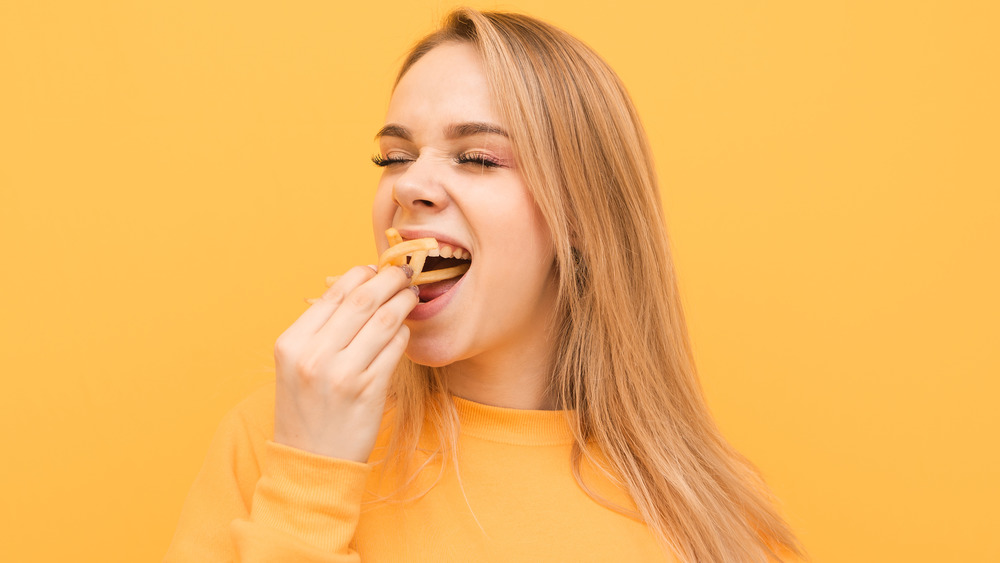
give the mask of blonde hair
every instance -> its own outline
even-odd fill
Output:
[[[555,244],[560,318],[555,366],[548,389],[558,408],[571,412],[574,475],[586,492],[600,503],[645,522],[665,548],[684,561],[763,561],[789,553],[802,555],[795,538],[774,507],[773,499],[753,466],[727,443],[712,420],[698,381],[668,244],[651,150],[631,99],[614,71],[586,45],[562,30],[525,15],[460,9],[449,14],[440,30],[423,39],[411,50],[398,75],[396,83],[417,60],[439,44],[455,41],[472,44],[481,56],[497,110],[509,133],[522,176],[547,222]],[[394,415],[384,463],[403,474],[413,460],[425,416],[437,433],[445,453],[457,437],[457,417],[439,371],[404,360],[389,392]],[[609,504],[582,481],[580,467],[584,461],[594,464],[630,492],[639,514]]]

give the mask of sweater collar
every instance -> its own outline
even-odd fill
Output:
[[[567,417],[573,415],[573,411],[561,410],[528,410],[498,407],[479,403],[453,396],[461,427],[461,434],[497,442],[516,445],[533,445],[544,446],[572,444],[574,440]]]

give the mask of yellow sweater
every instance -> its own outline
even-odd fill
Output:
[[[573,440],[561,411],[530,411],[493,407],[455,398],[461,426],[458,443],[459,473],[448,463],[443,474],[438,463],[419,473],[418,488],[439,479],[422,498],[403,503],[374,502],[373,491],[389,491],[379,480],[379,465],[325,458],[269,441],[273,433],[274,386],[269,386],[251,396],[226,415],[210,447],[207,458],[187,498],[165,562],[282,562],[394,562],[669,561],[646,525],[599,505],[578,486],[571,473],[570,453]],[[585,482],[615,504],[635,509],[627,495],[585,464],[583,471]]]

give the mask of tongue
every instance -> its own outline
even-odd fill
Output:
[[[420,285],[419,300],[421,302],[427,302],[437,298],[448,291],[457,283],[461,276],[433,283]]]

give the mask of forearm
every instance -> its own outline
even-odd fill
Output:
[[[279,561],[286,560],[328,562],[358,561],[358,556],[349,551],[360,512],[361,500],[371,468],[366,464],[323,457],[269,441],[273,394],[272,387],[256,394],[229,413],[218,427],[202,467],[187,497],[171,544],[164,560],[168,562]]]

